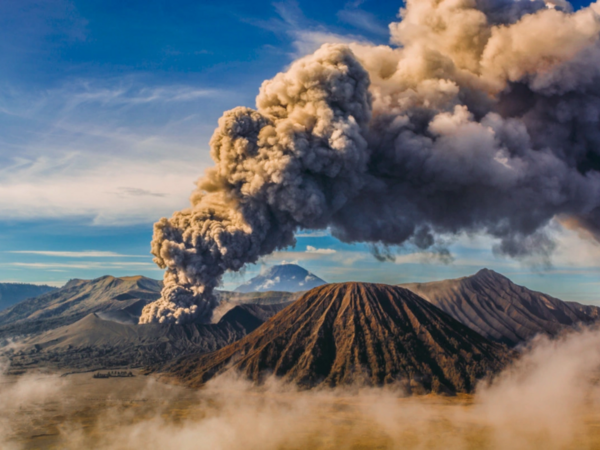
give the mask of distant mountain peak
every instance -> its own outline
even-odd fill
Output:
[[[111,284],[109,283],[120,284],[126,283],[132,285],[136,285],[140,287],[144,287],[150,285],[162,284],[162,282],[140,275],[117,277],[110,275],[106,275],[93,279],[70,279],[62,288],[70,288],[85,285]]]
[[[467,278],[477,279],[500,280],[508,280],[508,278],[497,272],[493,270],[485,268],[484,268],[480,270],[475,274]]]
[[[540,333],[556,335],[566,328],[581,323],[589,323],[600,317],[600,310],[595,307],[562,301],[545,294],[527,289],[514,283],[508,278],[490,269],[482,269],[473,275],[461,278],[425,283],[408,283],[402,285],[431,302],[456,319],[490,339],[514,346],[527,340]]]
[[[298,265],[294,264],[281,264],[265,269],[262,273],[236,288],[235,291],[244,293],[251,292],[281,291],[288,292],[296,292],[308,290],[327,283],[325,281]]]

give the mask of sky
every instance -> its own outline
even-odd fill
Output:
[[[163,273],[152,261],[149,248],[153,222],[186,206],[196,180],[211,163],[208,142],[222,112],[240,105],[252,107],[262,81],[285,69],[295,58],[311,52],[325,42],[356,40],[389,44],[387,24],[397,19],[401,1],[327,1],[128,1],[4,0],[0,2],[0,230],[0,281],[44,283],[60,286],[72,278],[94,278],[108,274],[119,276],[139,274],[160,279]],[[550,262],[518,261],[493,254],[494,241],[484,236],[447,237],[447,245],[453,257],[444,259],[406,247],[390,249],[395,261],[379,262],[368,245],[345,245],[325,230],[300,232],[296,247],[270,256],[238,274],[227,274],[223,288],[232,288],[273,263],[296,262],[331,282],[352,280],[391,283],[434,280],[469,275],[486,266],[510,277],[513,281],[567,300],[600,304],[600,246],[580,239],[575,232],[555,226],[550,231],[558,245]],[[590,2],[573,3],[575,10]]]

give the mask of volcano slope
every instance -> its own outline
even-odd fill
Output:
[[[304,388],[319,386],[330,387],[357,383],[376,386],[400,382],[411,392],[471,392],[477,380],[501,369],[509,359],[509,353],[504,346],[492,342],[455,320],[435,306],[406,289],[387,285],[363,283],[340,283],[313,288],[294,303],[273,317],[252,333],[239,341],[210,354],[182,358],[165,367],[165,376],[176,378],[191,386],[199,386],[214,376],[227,371],[238,371],[241,375],[259,383],[272,374],[287,382],[293,382]]]
[[[39,335],[48,331],[73,324],[92,314],[96,314],[98,318],[125,324],[137,324],[144,305],[159,298],[162,287],[162,282],[141,276],[123,277],[104,276],[93,280],[71,280],[63,287],[35,298],[30,298],[0,312],[0,345],[3,339],[11,339],[17,336],[26,336]],[[283,292],[238,293],[223,291],[216,291],[220,303],[214,319],[214,324],[236,305],[253,304],[271,305],[290,302],[296,299],[299,294]]]
[[[594,306],[583,305],[573,302],[565,302],[542,293],[533,291],[515,284],[509,279],[489,269],[483,269],[474,275],[456,279],[425,283],[413,283],[401,285],[435,305],[456,319],[489,339],[512,346],[522,343],[541,333],[555,336],[565,329],[580,324],[588,324],[597,320],[600,309]]]
[[[236,306],[225,314],[218,322],[213,324],[191,323],[183,325],[167,324],[154,324],[140,325],[103,319],[101,313],[93,313],[74,323],[63,327],[57,328],[19,342],[18,346],[8,348],[6,352],[0,349],[0,357],[6,357],[10,362],[10,373],[20,373],[28,370],[40,368],[56,370],[87,371],[107,369],[126,369],[159,366],[182,355],[204,353],[214,351],[238,340],[254,330],[287,305],[258,305],[248,304]]]

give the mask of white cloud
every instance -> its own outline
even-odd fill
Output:
[[[308,238],[323,237],[327,237],[331,236],[331,232],[329,228],[324,230],[308,230],[295,235],[296,238]]]
[[[187,200],[193,188],[193,182],[201,171],[201,167],[194,167],[183,161],[156,161],[152,163],[130,161],[122,159],[114,159],[98,162],[95,166],[93,159],[84,154],[70,166],[73,170],[64,171],[58,170],[39,170],[35,165],[10,173],[0,174],[0,211],[4,219],[26,219],[72,217],[93,217],[96,224],[123,224],[152,222],[162,215],[170,215],[174,210],[187,206]],[[122,188],[123,184],[151,192],[159,186],[167,192],[164,196],[124,195]]]
[[[554,229],[551,234],[557,244],[557,248],[552,256],[552,263],[557,266],[562,267],[587,268],[591,267],[596,268],[600,268],[600,244],[592,238],[586,238],[573,230],[562,228],[560,229]]]
[[[311,246],[310,245],[306,247],[306,253],[318,254],[327,255],[337,253],[337,251],[333,249],[320,248],[316,248],[313,246]]]
[[[46,256],[70,258],[83,258],[87,257],[100,258],[107,258],[111,257],[122,258],[147,258],[147,255],[129,255],[108,251],[34,251],[27,250],[25,251],[10,251],[6,253],[21,254],[29,254]]]
[[[8,92],[0,88],[0,110],[13,116],[12,133],[3,137],[0,153],[0,215],[5,219],[37,219],[70,217],[89,218],[96,224],[130,224],[151,222],[186,206],[195,181],[211,163],[208,142],[218,118],[229,103],[228,93],[191,86],[147,86],[142,79],[130,76],[105,82],[77,81],[66,83],[64,87],[42,93]]]
[[[558,221],[553,221],[544,230],[556,245],[554,252],[549,256],[551,267],[544,268],[544,272],[556,272],[560,269],[573,269],[600,268],[600,244],[590,236],[572,229],[563,227]],[[492,237],[479,234],[470,236],[464,235],[457,238],[452,248],[479,251],[478,257],[460,258],[459,262],[483,265],[488,264],[501,264],[507,267],[517,268],[524,265],[528,266],[532,264],[537,266],[534,259],[521,262],[499,256],[495,256],[489,250],[498,242]]]
[[[324,30],[302,29],[290,30],[289,34],[294,38],[293,45],[296,50],[293,56],[298,57],[304,56],[312,53],[326,43],[340,43],[344,44],[357,43],[370,43],[367,39],[363,37],[355,35],[343,35],[330,32]]]
[[[68,106],[73,108],[83,103],[89,103],[93,102],[105,105],[136,105],[155,102],[185,102],[220,95],[222,91],[207,89],[199,89],[188,86],[175,86],[145,87],[137,88],[133,85],[127,84],[116,87],[103,88],[94,86],[87,82],[81,82],[79,85],[79,92],[71,96]]]
[[[37,285],[57,287],[62,287],[67,282],[65,281],[27,281],[12,279],[3,279],[5,280],[0,280],[0,283],[16,283],[21,284],[23,283]]]
[[[333,253],[325,253],[294,251],[280,251],[264,257],[260,260],[266,265],[285,264],[302,264],[303,261],[312,261],[327,262],[333,265],[350,266],[361,260],[370,260],[374,258],[369,252],[359,251],[337,251]]]
[[[146,270],[149,268],[155,268],[159,270],[153,263],[135,262],[112,262],[102,263],[92,262],[70,263],[31,263],[13,262],[6,265],[17,267],[36,269],[55,269],[59,268],[68,269],[108,269],[108,270],[120,268],[138,268]]]
[[[388,27],[381,24],[377,20],[373,15],[365,11],[355,8],[348,7],[338,12],[337,16],[342,21],[365,31],[383,36],[389,36],[389,31]]]
[[[316,23],[306,18],[296,1],[286,1],[273,4],[280,18],[265,21],[243,18],[242,20],[259,27],[281,35],[286,35],[292,39],[292,45],[296,50],[289,56],[293,59],[312,53],[322,45],[326,43],[369,43],[368,39],[362,36],[351,34],[343,34],[332,31],[326,28],[320,23]],[[353,9],[347,19],[355,22],[355,26],[360,25],[359,29],[370,25],[372,31],[374,22],[365,16],[360,14],[359,10]]]

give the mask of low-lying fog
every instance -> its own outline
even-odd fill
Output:
[[[200,391],[164,384],[151,377],[93,379],[90,373],[65,376],[31,374],[18,377],[3,375],[0,380],[0,449],[40,448],[159,449],[224,449],[389,448],[418,449],[582,449],[600,447],[600,390],[596,380],[600,363],[600,330],[583,330],[556,340],[541,338],[532,343],[518,362],[504,372],[490,385],[481,385],[474,396],[443,397],[433,396],[403,398],[402,392],[391,388],[382,389],[362,388],[297,392],[274,381],[259,389],[231,377],[221,377]]]

